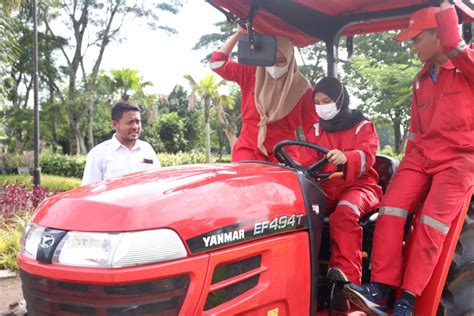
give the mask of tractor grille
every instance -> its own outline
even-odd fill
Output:
[[[43,278],[20,271],[23,287],[23,292],[28,308],[28,315],[103,315],[133,315],[178,315],[187,292],[190,280],[187,275],[139,283],[115,285],[103,285],[72,283]]]
[[[260,275],[249,275],[239,282],[234,282],[223,288],[213,291],[211,290],[207,298],[204,309],[206,311],[222,304],[242,294],[255,287],[258,283]],[[256,270],[261,266],[261,256],[259,255],[244,260],[218,266],[214,272],[211,284],[216,285],[226,280],[240,275],[244,275]]]

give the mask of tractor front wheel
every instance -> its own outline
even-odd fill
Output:
[[[453,259],[444,290],[440,305],[438,311],[438,315],[444,315],[448,316],[455,315],[474,315],[474,198],[471,203]]]

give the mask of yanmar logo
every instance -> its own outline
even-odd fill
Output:
[[[202,237],[203,241],[204,241],[205,247],[211,247],[219,245],[236,241],[240,240],[245,238],[245,231],[242,229],[238,230],[224,233],[214,234],[216,235],[206,236]]]

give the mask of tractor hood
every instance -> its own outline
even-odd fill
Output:
[[[297,172],[273,164],[263,163],[237,163],[233,164],[189,165],[185,166],[163,168],[132,174],[118,178],[82,187],[47,199],[39,206],[33,217],[33,222],[46,227],[63,230],[98,232],[118,232],[165,228],[173,228],[185,241],[221,229],[252,229],[259,223],[296,215],[300,222],[306,212]]]

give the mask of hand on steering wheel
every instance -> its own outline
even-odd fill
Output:
[[[337,171],[330,173],[319,173],[318,171],[324,167],[329,162],[325,155],[330,151],[325,148],[315,144],[302,141],[290,140],[278,142],[274,148],[274,155],[278,161],[292,168],[303,171],[309,175],[313,177],[325,180],[327,180],[343,176],[342,175],[342,165],[337,165]],[[324,157],[307,168],[304,167],[295,162],[293,158],[288,155],[284,148],[288,146],[296,146],[309,148],[314,150],[324,155]]]

